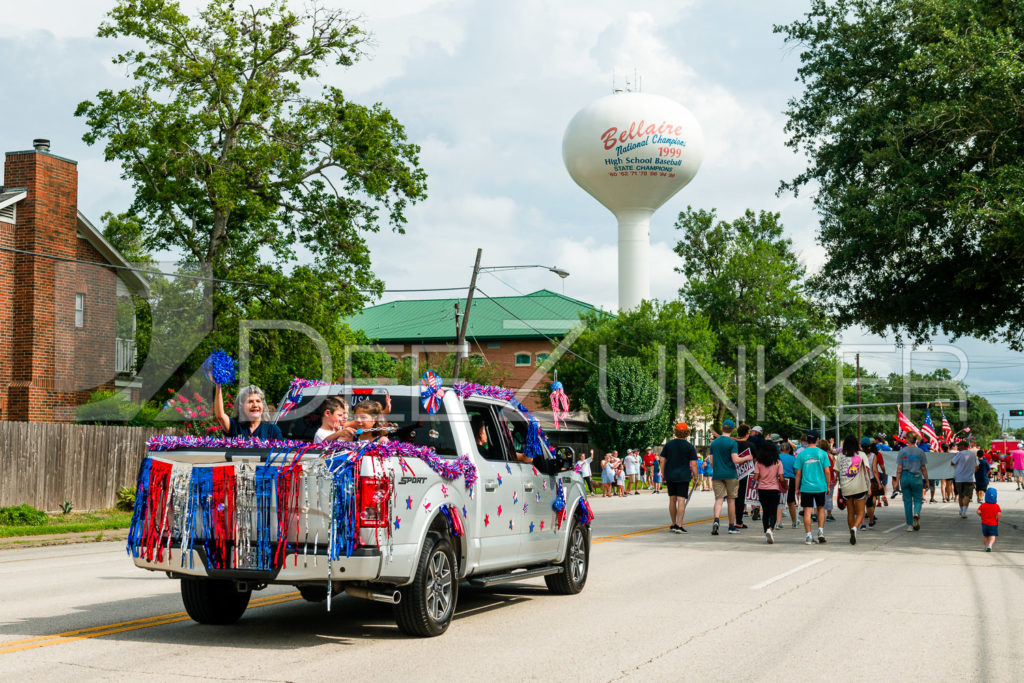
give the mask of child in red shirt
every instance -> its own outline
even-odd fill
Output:
[[[985,551],[990,553],[998,534],[998,527],[1001,516],[1001,509],[997,502],[997,493],[994,487],[989,487],[985,494],[985,502],[978,506],[977,513],[981,520],[983,536],[985,543]]]

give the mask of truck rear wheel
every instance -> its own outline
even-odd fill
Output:
[[[327,597],[327,588],[323,585],[304,585],[298,587],[299,592],[304,600],[316,603],[325,601]]]
[[[551,574],[544,577],[546,585],[553,593],[567,595],[576,594],[582,591],[585,585],[589,569],[589,557],[590,547],[589,530],[574,516],[572,526],[570,530],[565,557],[561,564],[563,571],[557,574]]]
[[[192,619],[201,624],[226,625],[236,623],[247,608],[251,595],[251,589],[239,592],[236,588],[235,582],[223,580],[182,578],[181,583],[181,594],[186,611]]]
[[[458,570],[454,551],[449,538],[429,533],[426,539],[413,582],[407,586],[400,587],[401,599],[394,609],[397,625],[402,632],[414,636],[431,637],[440,635],[446,631],[453,617],[458,595]]]

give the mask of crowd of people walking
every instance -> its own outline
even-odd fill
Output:
[[[786,515],[792,529],[802,526],[806,545],[826,544],[828,522],[835,522],[834,509],[845,510],[850,545],[856,545],[860,533],[877,525],[878,509],[902,496],[906,532],[919,531],[926,492],[934,503],[936,486],[945,502],[957,501],[960,517],[965,519],[976,494],[979,505],[975,512],[981,519],[986,552],[991,550],[997,536],[1001,514],[990,478],[1003,463],[964,440],[940,446],[950,454],[954,477],[935,481],[928,473],[929,444],[919,444],[917,434],[910,433],[887,464],[884,454],[893,450],[884,434],[861,438],[846,436],[839,445],[810,429],[795,442],[779,434],[763,435],[762,429],[726,419],[721,431],[701,453],[689,442],[690,428],[680,421],[658,455],[653,448],[627,450],[622,458],[617,451],[608,452],[599,461],[603,497],[627,497],[645,490],[654,494],[667,493],[670,521],[669,531],[686,534],[684,522],[686,503],[695,492],[711,490],[714,496],[711,535],[738,534],[748,527],[743,520],[760,521],[766,544],[774,544],[776,531],[786,528]],[[594,451],[579,455],[578,469],[592,494],[596,491],[593,480]],[[1011,454],[1013,481],[1024,488],[1024,446]]]

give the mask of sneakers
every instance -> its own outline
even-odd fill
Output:
[[[714,535],[719,535],[719,534],[720,523],[718,519],[714,520],[711,534]]]
[[[731,534],[739,534],[740,532],[739,528],[735,526],[731,526],[730,528],[729,526],[728,533]]]
[[[807,545],[814,545],[815,543],[814,539],[810,533],[807,533],[805,539],[804,543]]]
[[[991,550],[992,550],[990,546],[986,546],[985,551],[986,552],[991,552]]]
[[[967,517],[966,513],[961,512],[960,514],[960,518],[962,519],[966,519]]]
[[[913,532],[914,530],[914,529],[913,525],[907,525],[906,530],[908,532]]]
[[[883,497],[883,506],[887,507],[889,504],[888,499],[887,497]]]
[[[669,527],[670,531],[674,533],[682,533],[682,528],[677,525],[674,524]]]
[[[861,524],[859,528],[859,529],[864,530],[868,529],[866,524]]]
[[[916,531],[920,529],[919,517],[918,515],[914,515],[913,520],[913,524],[912,526],[914,531]]]
[[[756,509],[751,515],[751,520],[756,521],[760,520],[760,512]]]
[[[827,540],[823,532],[819,531],[817,539],[818,544],[823,544],[827,542]]]
[[[685,527],[681,526],[677,526],[677,532],[680,533],[688,533],[688,531]]]
[[[849,541],[851,545],[856,545],[857,541],[857,528],[850,528],[850,539]]]
[[[784,527],[784,525],[780,522],[775,525],[775,529],[778,530],[782,530]]]
[[[772,529],[768,529],[765,533],[765,537],[767,545],[768,544],[772,544],[774,543],[774,539]]]
[[[792,524],[791,528],[797,528],[798,525],[797,522],[792,522]]]
[[[743,524],[742,522],[738,522],[735,526],[734,528],[739,529],[748,529],[747,525]]]

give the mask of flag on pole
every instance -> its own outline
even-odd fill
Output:
[[[949,422],[944,414],[944,410],[942,410],[942,429],[943,439],[944,443],[951,444],[953,440],[953,431]]]
[[[933,451],[938,450],[940,446],[930,415],[930,411],[928,407],[926,407],[926,414],[924,422],[921,429],[921,433],[928,441]]]
[[[907,432],[911,432],[921,436],[921,432],[902,412],[901,408],[898,405],[898,427],[900,432],[900,436]]]

